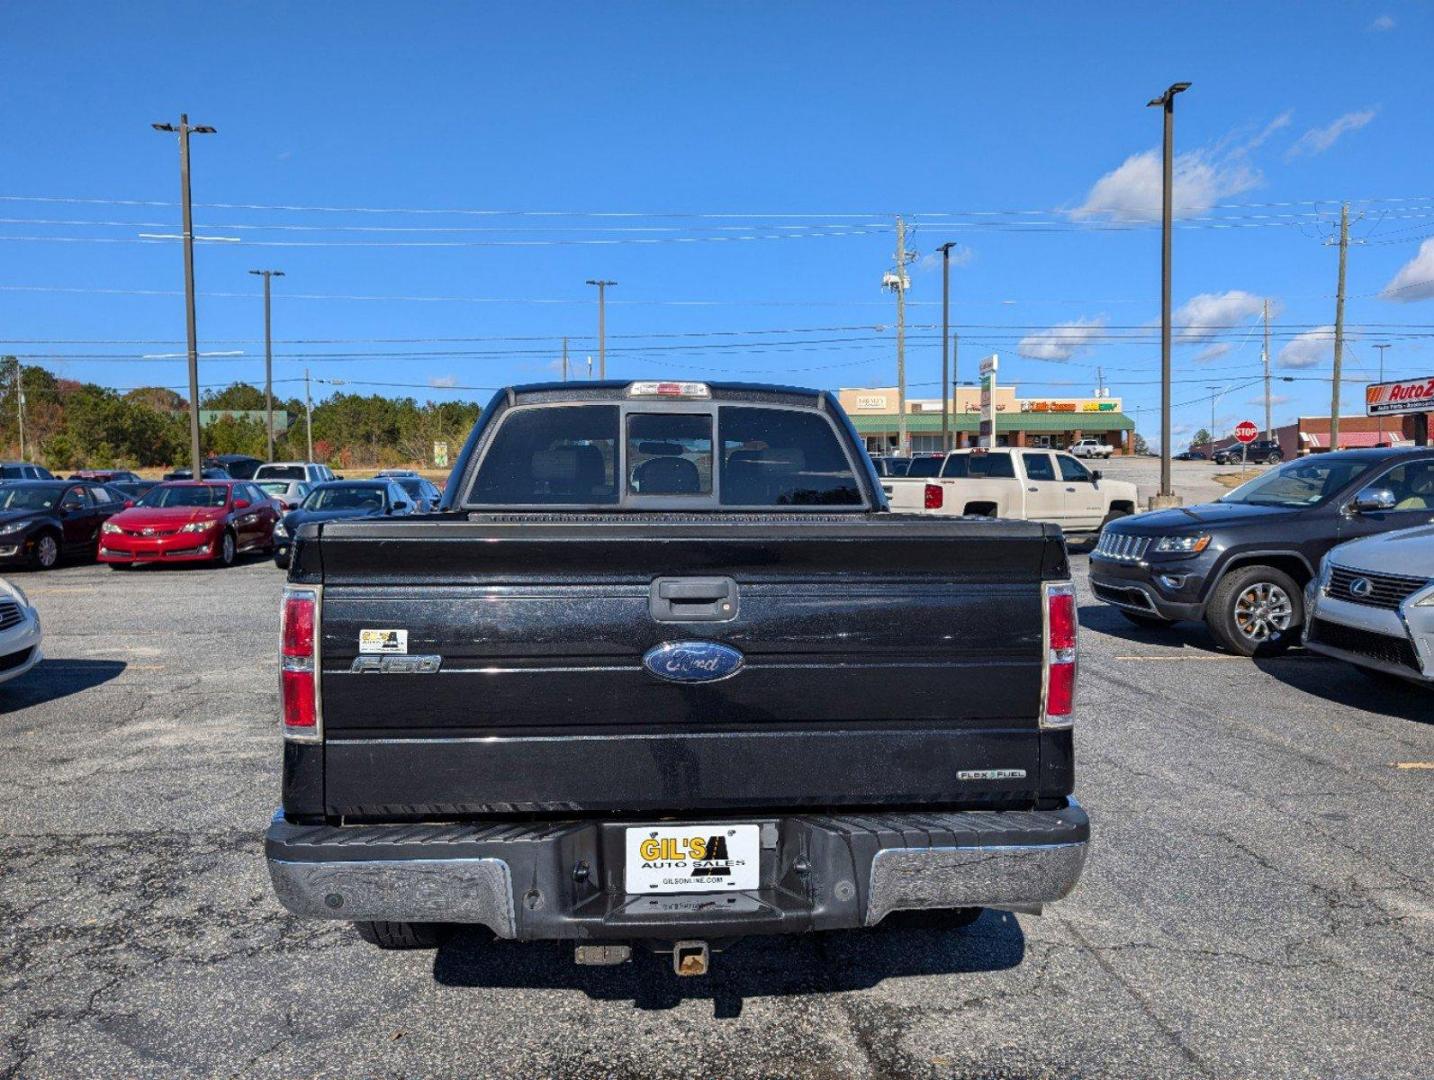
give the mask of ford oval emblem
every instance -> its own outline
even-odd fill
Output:
[[[736,649],[720,643],[703,641],[663,643],[649,650],[643,657],[643,666],[654,676],[667,681],[683,683],[709,682],[724,679],[736,674],[743,667],[744,655]]]

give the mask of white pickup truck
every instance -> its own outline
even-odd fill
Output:
[[[892,510],[950,516],[979,516],[1052,522],[1073,533],[1097,533],[1107,521],[1136,512],[1137,488],[1130,482],[1103,479],[1099,471],[1091,470],[1067,452],[1033,448],[958,449],[947,456],[936,477],[882,477],[882,484]]]
[[[1113,455],[1114,447],[1099,440],[1091,438],[1078,440],[1070,448],[1070,452],[1077,457],[1088,458],[1099,457],[1108,459]]]

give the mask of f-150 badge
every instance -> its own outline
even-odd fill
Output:
[[[663,643],[648,651],[643,658],[643,665],[651,674],[666,681],[692,683],[716,681],[735,675],[744,664],[744,655],[736,649],[720,643],[701,641]]]

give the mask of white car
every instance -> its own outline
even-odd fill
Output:
[[[1308,649],[1345,661],[1363,670],[1434,687],[1434,526],[1425,525],[1362,538],[1336,547],[1325,556],[1319,574],[1306,589],[1305,645]]]
[[[38,613],[31,605],[21,589],[0,577],[0,684],[19,678],[42,660],[42,632]]]
[[[1109,459],[1114,451],[1114,447],[1095,439],[1080,439],[1070,447],[1070,452],[1078,457],[1089,458],[1098,457]]]
[[[305,482],[314,484],[336,479],[336,475],[328,466],[310,462],[274,462],[261,465],[256,471],[252,479],[257,483],[268,481],[280,481]]]
[[[921,512],[946,516],[979,516],[1052,522],[1061,526],[1066,533],[1098,533],[1108,521],[1136,512],[1137,491],[1133,483],[1103,479],[1099,471],[1089,469],[1070,454],[1035,448],[995,448],[987,450],[971,449],[952,451],[929,476],[885,477],[881,481],[892,511]],[[914,459],[911,471],[916,473],[918,459]]]

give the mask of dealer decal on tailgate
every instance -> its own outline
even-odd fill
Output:
[[[735,825],[660,826],[629,828],[626,832],[626,891],[630,893],[705,892],[755,889],[759,887],[760,826],[753,824]]]
[[[384,653],[391,654],[404,654],[408,653],[407,642],[408,631],[403,629],[360,629],[359,650],[362,654]]]

